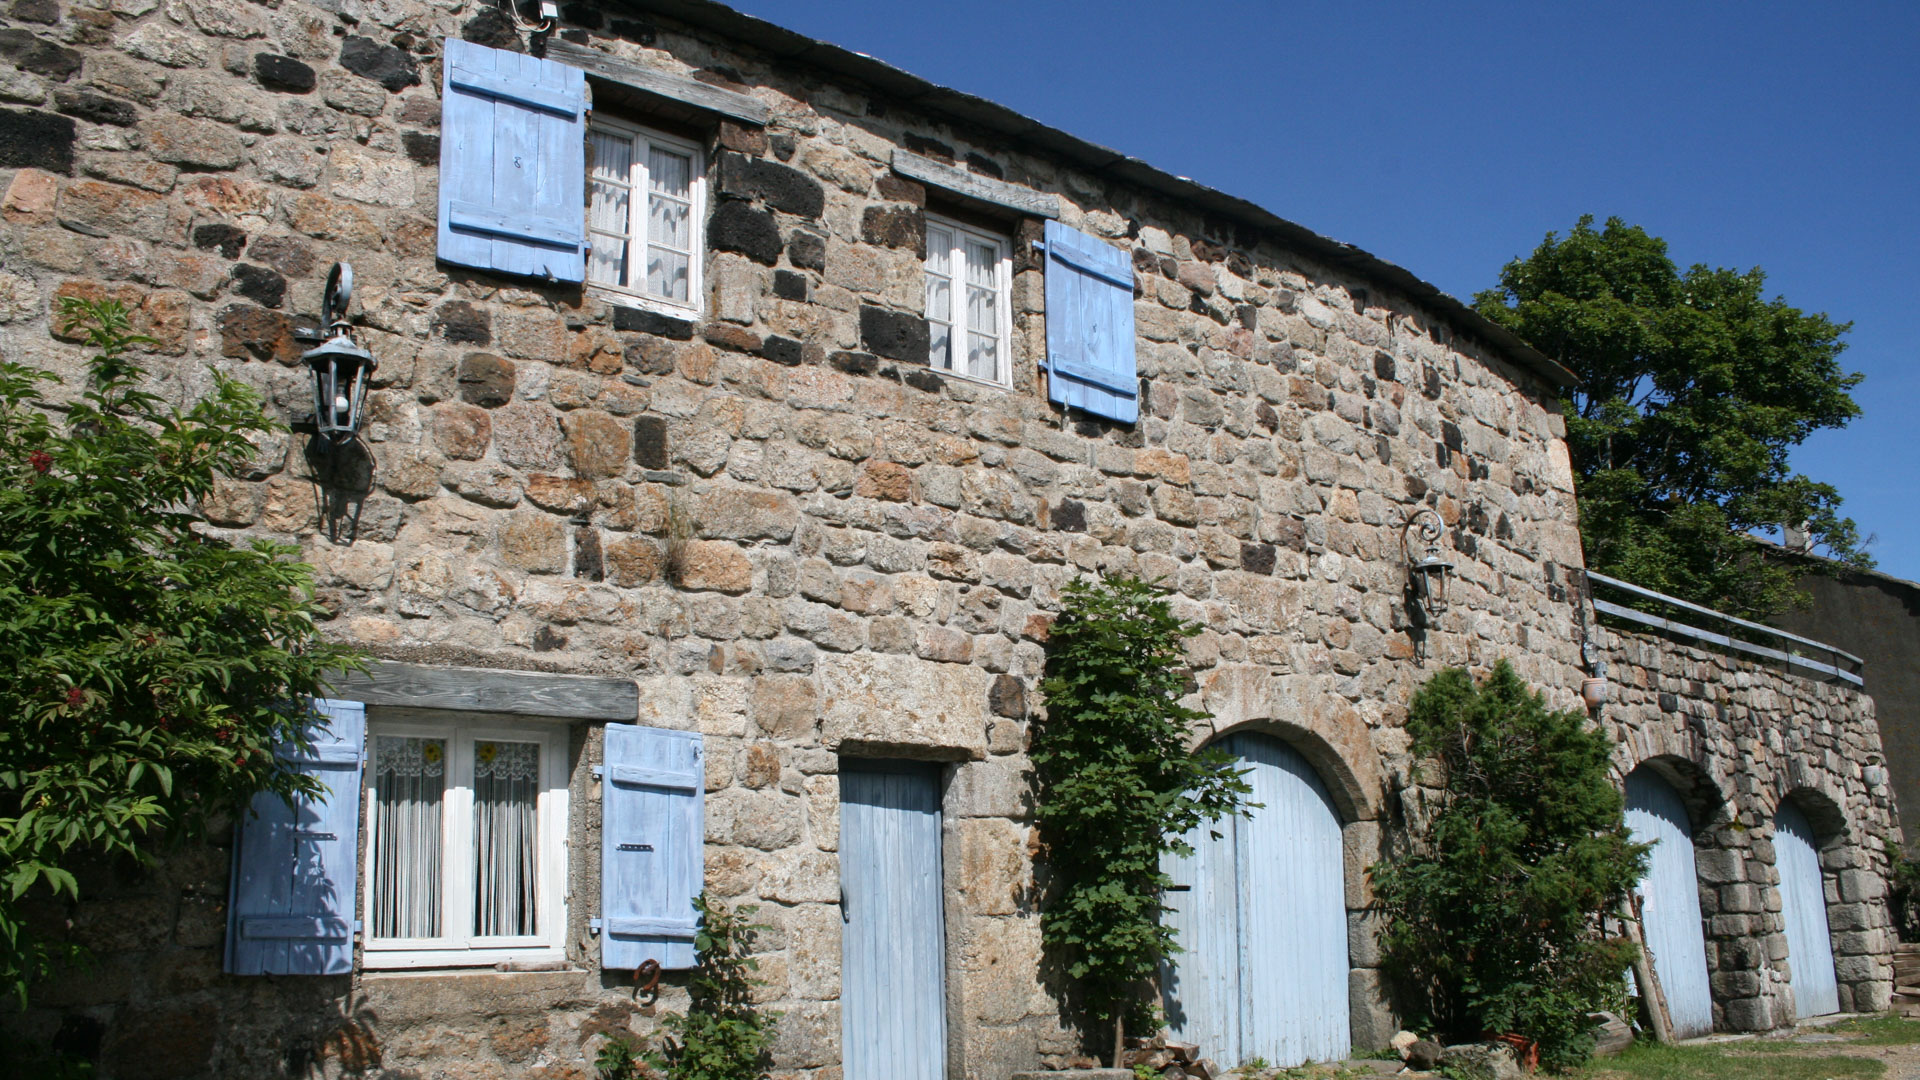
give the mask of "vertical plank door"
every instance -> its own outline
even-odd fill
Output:
[[[1825,891],[1814,830],[1802,812],[1790,802],[1783,802],[1777,812],[1774,843],[1797,1019],[1839,1012],[1836,976],[1827,916]]]
[[[1679,794],[1669,783],[1645,767],[1630,773],[1626,783],[1626,822],[1636,842],[1653,844],[1646,874],[1639,887],[1645,939],[1658,980],[1667,1000],[1677,1037],[1699,1037],[1712,1031],[1712,1007],[1690,817]]]
[[[1259,805],[1241,825],[1236,855],[1240,866],[1243,1019],[1242,1060],[1259,1056],[1282,1066],[1346,1058],[1352,1045],[1349,1015],[1349,970],[1341,824],[1330,794],[1310,764],[1296,750],[1271,737],[1249,733],[1233,736],[1230,751],[1251,767],[1252,802]]]
[[[840,781],[841,807],[840,866],[842,889],[842,1059],[844,1080],[943,1080],[946,1074],[945,957],[941,855],[941,822],[938,767],[917,763],[870,762],[842,759]]]
[[[1203,1055],[1232,1066],[1259,1057],[1281,1067],[1345,1057],[1350,1047],[1347,935],[1340,817],[1328,791],[1310,764],[1288,745],[1267,736],[1245,733],[1230,737],[1222,746],[1247,768],[1257,810],[1196,829],[1187,838],[1195,854],[1169,858],[1166,865],[1177,886],[1165,899],[1182,950],[1162,968],[1162,997],[1169,1026],[1181,1040],[1199,1044]]]

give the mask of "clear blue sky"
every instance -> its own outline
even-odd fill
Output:
[[[1845,430],[1818,434],[1795,455],[1796,468],[1838,486],[1885,572],[1920,580],[1920,374],[1914,362],[1920,336],[1920,3],[1301,3],[1054,0],[735,0],[739,10],[876,57],[944,85],[985,96],[1080,136],[1264,205],[1282,216],[1396,262],[1462,299],[1494,283],[1500,266],[1587,213],[1621,216],[1668,240],[1675,262],[1765,268],[1772,294],[1855,325],[1842,363],[1868,376],[1856,394],[1865,414]]]

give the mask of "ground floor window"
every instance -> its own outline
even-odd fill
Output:
[[[561,727],[449,719],[369,722],[366,793],[365,964],[368,968],[490,964],[506,960],[563,959],[566,795],[565,738]]]

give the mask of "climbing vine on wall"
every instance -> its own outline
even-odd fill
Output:
[[[1178,703],[1190,687],[1184,643],[1202,629],[1175,616],[1164,590],[1135,577],[1113,576],[1066,586],[1062,611],[1050,631],[1044,680],[1045,718],[1035,723],[1030,746],[1038,782],[1036,817],[1054,882],[1042,921],[1044,945],[1074,982],[1090,1019],[1108,1026],[1121,1022],[1139,1032],[1151,1021],[1147,989],[1162,958],[1177,950],[1172,931],[1162,923],[1162,893],[1172,882],[1160,867],[1163,854],[1192,852],[1182,838],[1189,830],[1233,812],[1251,791],[1231,757],[1219,750],[1189,751],[1191,725],[1208,715]]]
[[[1520,1034],[1538,1042],[1543,1062],[1560,1067],[1584,1060],[1592,1048],[1590,1013],[1620,1009],[1633,945],[1604,936],[1600,925],[1644,872],[1646,846],[1633,843],[1623,821],[1623,801],[1609,774],[1610,739],[1577,711],[1554,711],[1503,661],[1478,685],[1464,669],[1437,674],[1412,697],[1407,724],[1414,752],[1424,760],[1420,780],[1435,787],[1438,799],[1425,823],[1414,823],[1412,850],[1373,868],[1375,895],[1384,919],[1383,960],[1405,996],[1408,1020],[1450,1042],[1477,1040],[1487,1032]]]

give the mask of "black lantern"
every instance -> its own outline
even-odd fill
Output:
[[[315,426],[327,444],[352,442],[361,428],[367,385],[378,361],[355,342],[345,312],[352,298],[353,278],[351,265],[337,262],[330,272],[323,301],[321,328],[322,344],[303,354],[303,361],[309,366],[314,378]]]
[[[1448,609],[1447,580],[1454,567],[1442,557],[1440,545],[1445,533],[1445,522],[1433,508],[1421,508],[1410,516],[1403,531],[1403,546],[1409,565],[1409,589],[1411,600],[1418,608],[1425,624],[1431,624]]]

